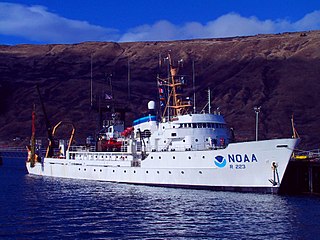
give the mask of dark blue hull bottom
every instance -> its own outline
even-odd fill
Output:
[[[193,189],[205,190],[218,191],[238,192],[253,193],[277,194],[279,193],[279,187],[236,187],[216,186],[208,186],[190,185],[186,185],[166,184],[158,184],[138,183],[122,183],[125,184],[142,185],[156,187],[176,188]]]

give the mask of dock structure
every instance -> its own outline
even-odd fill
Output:
[[[295,151],[295,153],[292,157],[289,163],[282,182],[280,190],[280,193],[287,194],[320,194],[320,148],[315,150],[305,151]]]
[[[22,158],[26,159],[27,153],[27,151],[25,147],[0,147],[0,158],[2,159],[6,158],[5,159],[15,158],[14,159],[18,158]]]

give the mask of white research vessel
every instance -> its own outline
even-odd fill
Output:
[[[191,104],[189,99],[183,99],[179,91],[184,85],[184,79],[178,75],[179,67],[173,67],[171,59],[169,54],[170,68],[168,78],[162,79],[158,78],[160,104],[163,108],[161,118],[155,115],[155,102],[150,101],[148,105],[149,114],[134,121],[132,127],[125,129],[123,122],[118,119],[116,113],[106,127],[94,146],[70,146],[73,134],[67,147],[64,141],[60,141],[58,153],[54,154],[51,141],[45,157],[38,161],[34,149],[34,144],[30,145],[28,160],[26,164],[29,174],[66,178],[82,179],[157,186],[194,188],[233,191],[247,191],[271,193],[277,193],[293,151],[300,139],[293,138],[243,142],[233,142],[223,117],[219,112],[211,113],[190,113]],[[32,141],[34,143],[34,127]]]

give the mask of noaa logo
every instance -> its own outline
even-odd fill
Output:
[[[217,167],[222,168],[226,166],[227,160],[222,156],[219,155],[215,157],[214,162]]]

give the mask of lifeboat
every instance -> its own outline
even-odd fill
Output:
[[[125,137],[127,137],[133,132],[134,128],[135,127],[127,127],[122,133],[121,131],[121,135]]]
[[[118,141],[112,138],[107,140],[102,144],[102,149],[106,151],[119,151],[121,150],[122,142],[123,141]]]

